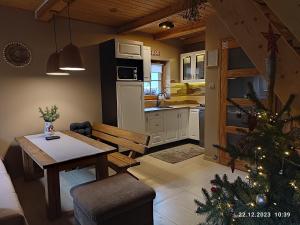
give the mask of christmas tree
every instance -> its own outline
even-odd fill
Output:
[[[240,159],[250,163],[247,167],[248,175],[244,180],[239,177],[233,182],[229,182],[226,174],[221,178],[218,174],[211,182],[212,186],[210,194],[206,189],[202,189],[205,198],[205,202],[195,201],[198,207],[196,213],[207,215],[205,224],[210,225],[229,225],[233,224],[244,225],[300,225],[300,156],[296,149],[299,145],[300,135],[299,128],[295,128],[295,122],[300,121],[300,116],[291,116],[291,106],[295,98],[292,94],[279,112],[275,112],[274,107],[274,88],[276,76],[276,65],[277,47],[276,42],[279,38],[279,34],[274,34],[270,24],[269,33],[262,33],[268,40],[268,47],[270,54],[266,63],[269,80],[268,97],[268,102],[267,106],[258,98],[253,87],[249,82],[249,99],[255,103],[255,109],[248,111],[230,99],[227,100],[248,115],[248,131],[240,130],[243,135],[239,143],[235,145],[221,146],[216,145],[217,148],[228,153],[231,157],[230,165],[233,172],[235,167],[235,160]]]

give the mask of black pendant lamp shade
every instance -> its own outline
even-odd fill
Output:
[[[60,69],[66,71],[66,70],[73,71],[80,71],[85,70],[82,60],[80,52],[78,47],[70,43],[70,44],[64,47],[60,55]]]
[[[66,71],[80,71],[85,70],[80,52],[78,47],[73,44],[72,41],[71,25],[69,9],[70,7],[70,2],[68,2],[68,16],[70,43],[70,44],[64,47],[60,55],[60,62],[59,60],[60,69]]]
[[[56,50],[53,54],[50,55],[47,62],[46,73],[48,75],[56,75],[60,76],[71,75],[66,71],[60,70],[59,67],[60,67],[59,64],[60,52],[59,54],[57,46],[56,31],[56,25],[55,14],[53,15],[54,33],[54,38],[55,42]]]

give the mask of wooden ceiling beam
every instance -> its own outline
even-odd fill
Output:
[[[199,32],[205,31],[206,28],[204,23],[196,23],[198,24],[194,24],[175,29],[173,29],[158,33],[154,35],[154,39],[157,40],[164,40],[174,38],[176,38],[188,35]]]
[[[53,13],[54,11],[58,13],[64,10],[67,6],[67,1],[65,0],[44,0],[44,1],[35,11],[35,19],[46,22],[51,20],[53,16]]]
[[[178,2],[167,7],[163,9],[138,19],[134,21],[117,28],[117,33],[127,33],[135,31],[141,29],[150,24],[168,17],[183,11],[188,8],[188,4],[186,4],[186,0],[178,0]]]
[[[183,40],[183,44],[186,45],[197,43],[206,41],[205,40],[205,33],[203,30],[202,32],[198,32],[196,33],[191,37],[186,38]]]

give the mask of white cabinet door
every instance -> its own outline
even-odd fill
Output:
[[[144,82],[150,82],[151,80],[151,47],[147,46],[143,46],[143,61],[144,77]]]
[[[179,117],[180,113],[178,109],[177,111],[176,109],[174,110],[166,110],[164,113],[165,131],[165,142],[173,142],[178,140],[179,138]]]
[[[124,129],[135,132],[144,133],[145,131],[144,107],[144,105],[143,82],[117,82],[117,100],[118,122],[118,127]]]
[[[189,124],[189,138],[195,140],[199,140],[199,109],[190,109]]]
[[[160,145],[164,143],[165,137],[164,117],[164,112],[162,111],[160,112],[152,112],[146,113],[146,126],[147,128],[146,133],[150,135],[150,147]]]
[[[189,115],[189,109],[182,109],[178,110],[179,112],[179,139],[184,139],[188,138],[188,131]]]
[[[181,82],[200,82],[205,81],[205,51],[198,51],[194,52],[186,53],[180,55],[180,78]]]
[[[115,42],[115,57],[118,58],[134,59],[138,59],[142,60],[143,58],[143,43],[138,41],[116,39]]]

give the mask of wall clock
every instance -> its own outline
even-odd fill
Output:
[[[3,51],[3,56],[5,61],[10,65],[16,67],[24,67],[30,64],[31,60],[31,52],[28,47],[24,44],[19,42],[11,42],[6,45]]]

